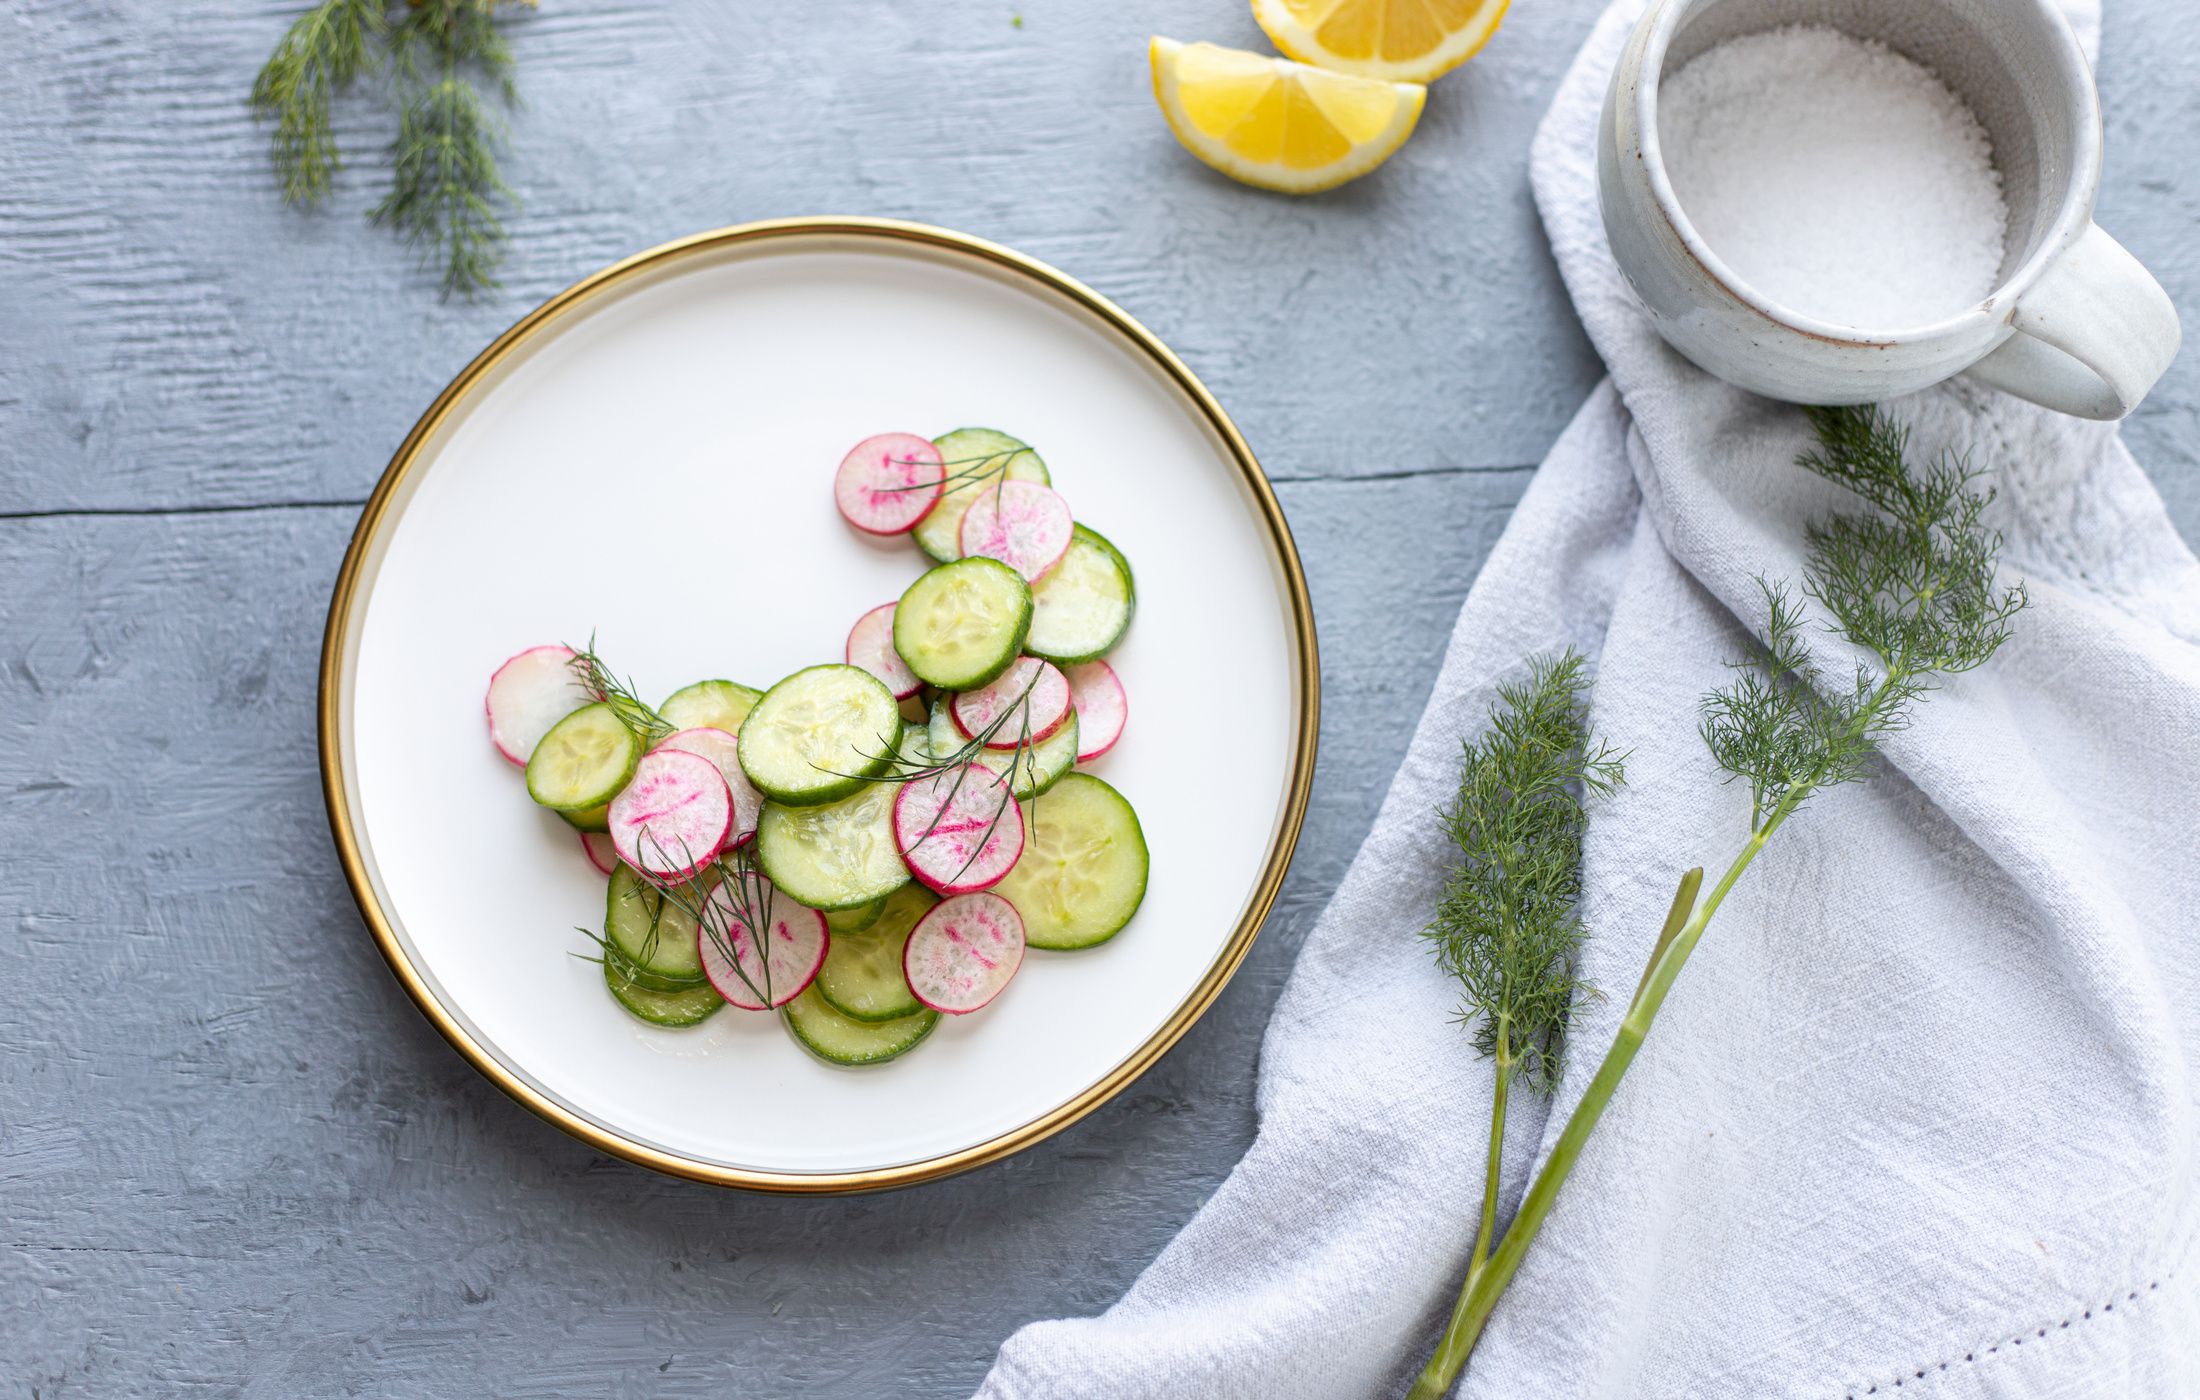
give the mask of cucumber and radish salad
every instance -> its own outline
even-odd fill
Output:
[[[726,1009],[777,1014],[797,1044],[835,1066],[883,1065],[919,1046],[944,1016],[971,1015],[999,998],[1035,948],[1045,955],[1104,944],[1131,922],[1145,894],[1150,856],[1132,804],[1087,768],[1117,745],[1130,712],[1123,679],[1105,658],[1128,630],[1136,604],[1132,567],[1111,541],[1075,517],[1034,448],[992,428],[961,428],[934,439],[897,431],[863,439],[833,472],[833,501],[850,527],[873,536],[909,535],[925,567],[901,595],[856,616],[836,660],[802,668],[761,690],[729,679],[699,679],[651,706],[589,646],[534,645],[510,657],[491,675],[485,704],[492,745],[524,773],[528,796],[573,829],[585,859],[607,879],[600,932],[583,928],[609,997],[638,1020],[666,1029],[697,1025]]]

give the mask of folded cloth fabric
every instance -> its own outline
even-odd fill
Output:
[[[1482,1340],[1458,1393],[1470,1397],[2159,1397],[2200,1395],[2194,1069],[2200,1038],[2200,568],[2111,428],[2064,419],[1959,381],[1890,406],[1922,451],[1964,451],[1996,487],[2005,577],[2027,582],[2032,601],[1994,661],[1930,694],[1866,783],[1827,791],[1782,830],[1715,919]],[[1630,755],[1628,787],[1594,810],[1586,848],[1587,976],[1614,994],[1580,1008],[1571,1063],[1549,1110],[1515,1093],[1503,1198],[1509,1211],[1609,1043],[1684,866],[1722,870],[1748,834],[1748,794],[1722,782],[1696,734],[1697,701],[1766,619],[1756,577],[1799,578],[1804,524],[1843,503],[1833,487],[1790,465],[1807,438],[1801,412],[1745,395],[1694,369],[1655,337],[1610,260],[1594,199],[1593,129],[1609,70],[1641,3],[1623,0],[1597,25],[1534,146],[1534,190],[1573,300],[1611,373],[1554,448],[1466,601],[1425,717],[1366,844],[1303,952],[1263,1044],[1257,1140],[1228,1180],[1115,1307],[1099,1318],[1035,1323],[1011,1337],[979,1393],[988,1400],[1094,1397],[1365,1397],[1399,1393],[1430,1347],[1460,1283],[1476,1222],[1492,1076],[1450,1016],[1457,998],[1419,943],[1450,854],[1433,817],[1456,783],[1459,746],[1527,655],[1573,645],[1594,660],[1594,726]],[[2090,45],[2099,17],[2089,2],[2071,16]],[[1829,637],[1821,659],[1838,675],[1848,658]]]

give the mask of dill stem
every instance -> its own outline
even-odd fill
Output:
[[[1488,1254],[1494,1232],[1507,1102],[1515,1061],[1511,1056],[1506,1018],[1500,1017],[1496,1025],[1494,1091],[1480,1224],[1469,1265],[1469,1278],[1479,1271]]]
[[[1496,1304],[1517,1270],[1593,1131],[1633,1061],[1667,995],[1724,898],[1759,853],[1778,824],[1808,790],[1797,788],[1784,797],[1771,818],[1752,836],[1702,903],[1693,902],[1702,874],[1696,870],[1683,877],[1650,968],[1585,1094],[1570,1116],[1547,1161],[1538,1172],[1504,1236],[1483,1267],[1471,1269],[1437,1349],[1408,1392],[1409,1400],[1438,1400],[1450,1391]],[[1674,934],[1673,926],[1685,912],[1686,920]]]

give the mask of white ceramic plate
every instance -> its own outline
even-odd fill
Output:
[[[332,827],[361,908],[398,976],[436,1025],[502,1088],[578,1136],[633,1160],[700,1179],[786,1191],[860,1189],[925,1179],[1007,1154],[1063,1126],[1123,1087],[1198,1017],[1242,957],[1288,865],[1312,774],[1318,674],[1303,579],[1280,513],[1243,441],[1186,369],[1124,314],[1056,272],[997,247],[938,230],[876,221],[814,220],[730,229],[651,251],[575,286],[513,328],[460,376],[414,430],[367,507],[338,585],[323,660],[321,740]],[[649,698],[707,676],[764,686],[805,664],[837,659],[851,621],[904,589],[925,567],[912,543],[868,541],[839,520],[830,475],[847,446],[876,431],[942,432],[966,424],[996,425],[1033,443],[1077,514],[1120,545],[1137,570],[1139,614],[1114,656],[1133,705],[1123,742],[1094,767],[1136,804],[1153,854],[1149,894],[1132,925],[1100,949],[1030,955],[1016,981],[984,1012],[947,1021],[905,1059],[869,1070],[836,1070],[803,1052],[774,1015],[726,1010],[694,1030],[650,1029],[611,1002],[574,926],[601,927],[603,885],[568,828],[527,801],[521,777],[488,744],[480,700],[493,667],[527,645],[588,639]]]

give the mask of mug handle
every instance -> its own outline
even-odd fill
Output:
[[[2171,364],[2181,341],[2178,315],[2166,292],[2136,258],[2095,223],[2085,231],[2017,302],[2009,320],[2015,332],[1969,370],[1981,382],[2056,411],[2094,420],[2118,420],[2132,411]]]

